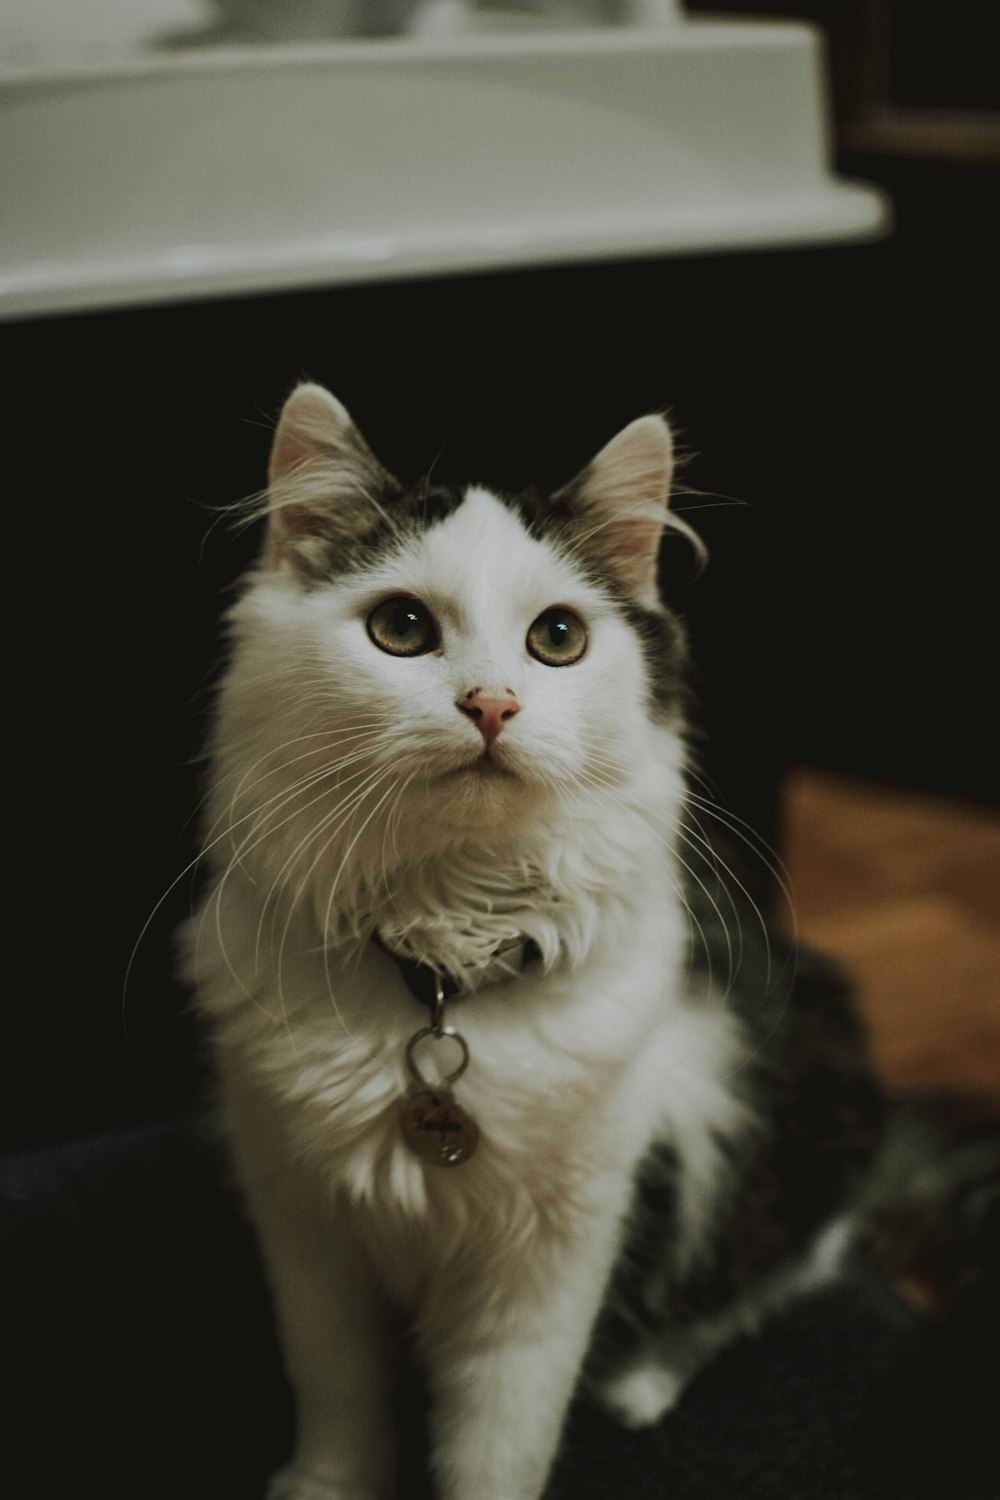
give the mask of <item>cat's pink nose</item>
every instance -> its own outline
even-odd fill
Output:
[[[520,706],[511,689],[507,689],[507,696],[497,697],[483,695],[478,689],[472,689],[457,700],[456,707],[474,722],[482,735],[487,747],[495,740],[507,722],[520,712]]]

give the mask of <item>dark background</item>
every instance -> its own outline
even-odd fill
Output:
[[[997,144],[974,17],[991,7],[949,7],[951,51],[928,18],[939,6],[772,5],[832,24],[840,171],[884,185],[896,205],[896,231],[878,244],[572,267],[36,320],[0,329],[7,377],[7,576],[11,610],[7,707],[12,880],[8,1046],[6,1147],[40,1146],[170,1114],[192,1096],[198,1052],[172,972],[171,934],[191,898],[198,773],[194,763],[218,655],[217,618],[254,542],[228,534],[218,508],[262,486],[271,425],[284,394],[302,374],[327,383],[348,406],[384,462],[405,478],[425,472],[508,485],[568,478],[617,428],[647,409],[669,409],[687,456],[679,502],[711,547],[712,565],[696,582],[684,543],[670,543],[664,563],[668,594],[690,622],[703,709],[702,761],[727,806],[780,844],[780,775],[793,764],[821,766],[1000,806],[1000,768],[991,701],[996,695],[995,426]]]

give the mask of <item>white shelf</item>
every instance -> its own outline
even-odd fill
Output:
[[[410,39],[167,51],[145,40],[170,26],[55,51],[21,36],[0,55],[0,191],[4,228],[0,252],[0,316],[13,317],[205,296],[602,258],[830,242],[877,235],[888,221],[885,200],[871,187],[839,181],[829,171],[822,46],[811,28],[781,23],[688,22],[652,30],[514,30],[436,41]],[[188,0],[168,0],[175,21]],[[166,0],[145,0],[160,15]]]

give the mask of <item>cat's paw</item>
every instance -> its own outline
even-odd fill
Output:
[[[267,1489],[266,1500],[388,1500],[388,1492],[382,1488],[364,1484],[346,1484],[317,1472],[290,1465],[274,1474]]]
[[[598,1388],[597,1395],[602,1405],[619,1424],[630,1430],[638,1430],[655,1425],[675,1406],[683,1391],[685,1384],[683,1377],[661,1364],[650,1361],[630,1365],[608,1379]]]

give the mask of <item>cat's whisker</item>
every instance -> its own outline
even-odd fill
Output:
[[[183,868],[161,893],[146,917],[132,947],[123,975],[120,1009],[123,1034],[128,1038],[128,992],[133,971],[139,951],[157,916],[172,894],[186,877],[193,874],[205,859],[208,849],[203,847]]]
[[[698,859],[714,869],[717,876],[720,866],[745,896],[761,926],[768,958],[768,972],[770,976],[770,951],[768,930],[762,914],[743,884],[700,831],[696,833],[673,813],[644,801],[644,814],[652,817],[678,836]],[[686,860],[684,867],[714,908],[725,938],[729,967],[726,994],[730,992],[733,981],[741,966],[744,940],[742,920],[730,885],[724,881],[719,882],[734,920],[738,948],[734,952],[731,928],[718,904],[710,894],[707,885]],[[590,763],[608,767],[620,776],[623,768],[621,763],[599,750],[590,754]],[[698,927],[707,959],[711,967],[711,947],[699,923]]]
[[[274,804],[262,819],[260,813],[267,803],[251,810],[237,822],[251,821],[251,827],[243,841],[235,848],[227,866],[220,876],[214,899],[217,934],[230,973],[245,994],[251,995],[246,983],[236,972],[231,962],[219,923],[223,894],[230,877],[254,849],[317,802],[322,801],[334,788],[328,787],[304,807],[296,807],[277,823],[266,824],[304,792],[310,790],[322,777],[334,777],[340,768],[335,763],[312,775],[304,777],[271,800]],[[255,973],[259,967],[259,949],[255,948]],[[216,843],[234,830],[228,828]],[[262,918],[268,907],[266,901],[262,907]],[[253,880],[252,872],[248,877]]]
[[[270,917],[270,937],[269,952],[276,955],[274,966],[280,976],[285,945],[299,902],[320,859],[320,854],[315,854],[289,900],[283,900],[290,886],[293,871],[306,854],[309,848],[320,840],[341,813],[348,817],[357,797],[363,797],[366,785],[375,773],[368,772],[358,787],[339,797],[334,806],[317,819],[311,821],[308,829],[290,851],[276,872],[269,889],[262,900],[254,947],[254,964],[259,970],[264,942],[265,921]],[[343,793],[343,782],[329,788],[330,793]],[[277,935],[277,924],[284,911],[284,919],[280,939]]]
[[[254,809],[235,822],[230,819],[220,833],[216,831],[226,815],[221,813],[209,828],[198,853],[189,860],[163,891],[149,912],[135,940],[123,973],[121,1009],[123,1031],[127,1036],[127,1017],[128,989],[138,953],[157,915],[183,880],[205,862],[210,852],[231,835],[239,824],[253,818],[259,809]],[[208,802],[219,784],[214,788],[210,788],[202,800]]]
[[[313,758],[324,750],[368,736],[372,728],[379,728],[388,723],[383,717],[360,724],[353,721],[349,726],[335,730],[326,729],[297,735],[261,755],[245,769],[231,796],[229,805],[231,809],[257,786],[279,774],[283,774],[292,766],[304,760]],[[297,756],[287,757],[284,752],[293,747],[304,743],[308,740],[321,740],[322,744],[312,746]],[[258,768],[265,765],[270,761],[276,762],[266,773],[253,780],[249,779]],[[222,789],[224,778],[209,790],[217,795]]]
[[[741,913],[729,884],[724,880],[719,879],[720,866],[725,873],[731,873],[725,863],[709,857],[714,852],[699,835],[692,839],[691,832],[680,819],[672,825],[679,839],[690,852],[711,868],[732,914],[733,922],[731,927],[718,903],[710,896],[707,885],[693,873],[692,867],[686,862],[684,866],[696,881],[702,891],[711,902],[718,916],[724,935],[729,966],[729,978],[726,991],[728,997],[742,968],[745,949],[745,937]],[[733,936],[735,930],[735,951]]]
[[[364,757],[352,755],[317,769],[276,793],[274,797],[252,809],[240,822],[250,820],[250,827],[240,843],[235,846],[223,880],[237,869],[244,867],[250,855],[264,843],[274,838],[281,830],[352,781],[366,773],[363,769],[345,778],[342,774],[346,766]],[[301,801],[302,794],[313,791],[316,786],[321,786],[320,792],[305,803]],[[263,902],[265,911],[272,895],[270,891]],[[252,872],[246,872],[252,880]]]
[[[334,899],[341,876],[359,840],[385,800],[392,794],[394,787],[390,786],[388,790],[379,798],[345,850],[339,866],[331,884],[323,919],[322,930],[324,939],[323,964],[327,987],[327,991],[331,1004],[341,1023],[349,1031],[344,1022],[336,999],[331,968],[330,944],[327,935],[330,930],[330,919],[333,908]],[[387,769],[382,779],[393,773]]]
[[[391,841],[396,867],[400,862],[401,856],[397,840],[398,831],[405,794],[418,773],[414,770],[398,787],[394,801],[388,812],[383,836],[381,856],[382,888],[391,901],[391,886],[387,855],[387,844]]]
[[[766,919],[756,900],[701,829],[696,832],[687,825],[656,807],[649,807],[648,811],[674,829],[690,847],[717,870],[721,869],[746,899],[760,927],[767,957],[767,987],[772,984],[770,932]],[[739,953],[737,957],[737,968],[741,960],[743,941],[743,929],[738,908],[729,883],[721,882],[736,921],[736,929],[739,940]],[[589,751],[589,757],[592,763],[606,766],[620,773],[624,767],[607,755],[603,746]],[[703,800],[689,791],[687,801],[704,806]],[[718,816],[717,809],[706,806],[706,810]],[[694,810],[686,808],[694,822]],[[777,872],[768,864],[769,871],[777,877]],[[754,854],[759,852],[745,839]],[[692,837],[700,847],[696,850],[692,842]]]
[[[291,870],[305,854],[309,846],[329,835],[313,857],[286,909],[285,922],[278,948],[280,971],[280,960],[297,905],[330,845],[371,789],[380,784],[391,768],[383,768],[371,772],[306,833],[283,863],[263,903],[257,938],[257,954],[259,959],[264,914],[270,907],[273,911],[272,922],[277,919],[278,909],[277,895],[286,889]]]
[[[257,885],[256,875],[249,864],[249,857],[265,842],[272,839],[308,808],[323,800],[332,789],[340,769],[332,765],[303,776],[290,786],[283,787],[264,803],[259,804],[229,827],[233,834],[240,823],[249,823],[239,842],[232,841],[232,851],[227,876],[237,869],[242,869],[251,884]],[[313,791],[317,785],[321,787],[320,793],[303,805],[297,805],[303,794]]]
[[[297,817],[309,807],[322,800],[329,788],[324,788],[321,794],[303,807],[294,807],[289,815],[276,823],[272,820],[304,791],[308,791],[320,783],[337,777],[349,766],[369,759],[368,746],[326,763],[299,778],[289,786],[282,787],[270,798],[258,805],[232,825],[231,830],[250,819],[252,824],[239,846],[235,846],[233,859],[237,865],[243,864],[246,857],[265,839],[271,837],[290,821]]]
[[[285,772],[287,768],[303,760],[314,759],[322,750],[362,737],[370,731],[367,724],[353,724],[342,729],[307,732],[281,743],[258,757],[243,771],[229,800],[230,813],[255,787]],[[226,782],[231,780],[238,774],[236,770],[219,777],[209,789],[208,796],[214,800],[220,799]],[[311,747],[300,755],[289,757],[284,755],[285,751],[308,740],[322,740],[322,745]],[[251,781],[254,772],[272,759],[275,763],[265,774]],[[226,815],[224,810],[217,817],[209,832],[209,837]],[[375,727],[380,727],[384,720],[369,721]]]
[[[789,956],[776,973],[770,926],[755,897],[701,828],[695,829],[656,806],[647,804],[646,813],[673,830],[700,859],[727,878],[718,881],[733,915],[738,946],[734,955],[729,925],[704,884],[686,862],[684,866],[714,907],[724,934],[729,956],[730,979],[725,992],[730,994],[733,978],[742,964],[745,939],[743,923],[733,890],[743,896],[761,934],[761,949],[766,963],[762,994],[777,993],[781,994],[781,1005],[769,1029],[748,1058],[739,1065],[744,1066],[763,1048],[772,1032],[780,1025],[797,964],[797,946],[793,940],[789,945]],[[702,810],[733,834],[766,869],[783,896],[794,919],[794,903],[777,853],[770,861],[761,850],[768,848],[748,825],[738,826],[742,821],[715,803],[701,797],[689,786],[685,800],[685,814],[697,825],[696,810]],[[584,731],[580,738],[586,743],[590,764],[606,767],[618,777],[629,768],[608,754],[606,742],[596,740]],[[711,971],[711,944],[698,923],[707,962]]]
[[[798,928],[797,910],[788,870],[777,851],[758,835],[749,824],[716,801],[701,796],[689,788],[687,800],[698,807],[741,842],[755,859],[759,861],[773,881],[781,896],[789,925],[790,935],[795,938]],[[706,785],[699,776],[694,778]]]
[[[705,835],[690,809],[686,807],[683,812],[691,818],[691,824],[685,822],[683,816],[678,823],[678,831],[690,848],[699,845],[707,864],[712,867],[717,877],[722,874],[729,878],[722,883],[739,924],[742,957],[742,928],[732,886],[744,896],[761,930],[767,964],[765,990],[770,988],[772,976],[772,955],[769,928],[765,917],[757,901],[732,867]]]
[[[740,1066],[745,1067],[765,1048],[768,1041],[780,1026],[790,998],[798,967],[798,944],[791,940],[787,946],[787,956],[777,974],[773,971],[773,950],[770,927],[764,914],[730,865],[716,853],[717,861],[725,873],[745,895],[753,910],[762,934],[762,950],[765,956],[765,974],[762,988],[762,998],[776,992],[781,996],[781,1003],[768,1030],[761,1036],[754,1048],[741,1062]]]
[[[693,817],[696,810],[706,815],[732,835],[758,862],[781,897],[786,914],[789,937],[793,945],[797,940],[798,923],[795,902],[787,869],[779,855],[742,820],[721,805],[702,798],[689,787],[686,802]],[[760,913],[760,920],[769,932],[770,926],[764,914]]]
[[[732,944],[727,923],[721,909],[706,886],[687,861],[678,853],[675,858],[699,887],[716,914],[725,937],[729,964],[729,971],[724,996],[728,996],[735,978],[735,973]],[[713,973],[712,947],[702,925],[686,900],[682,888],[675,884],[675,888],[680,898],[688,921],[696,930],[705,953],[709,983]],[[618,806],[635,816],[639,810],[625,802],[619,794],[618,784],[609,784],[594,772],[581,771],[576,773],[582,781],[607,793]],[[681,832],[675,820],[669,820],[667,824],[672,830]],[[647,816],[650,810],[647,806],[643,810]]]

